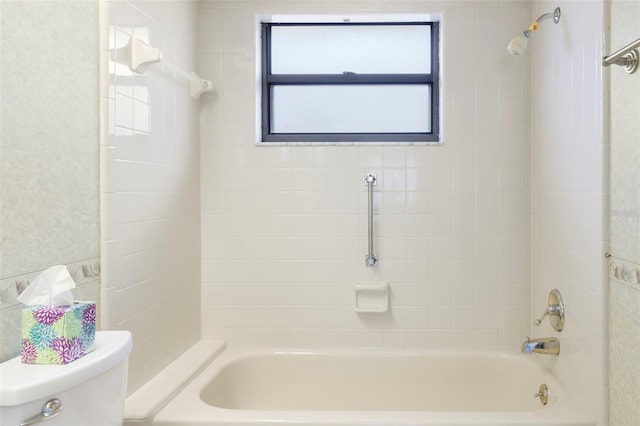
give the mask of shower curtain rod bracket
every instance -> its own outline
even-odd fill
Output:
[[[160,62],[162,57],[160,49],[151,47],[138,38],[132,36],[129,41],[126,47],[129,49],[130,61],[130,69],[137,73],[143,73],[144,71],[141,67],[148,64]]]
[[[213,89],[211,81],[204,79],[200,78],[197,73],[193,72],[191,74],[193,78],[190,79],[190,96],[195,99],[198,99],[201,95],[203,93],[210,91]]]
[[[190,96],[195,99],[199,98],[201,94],[212,90],[213,87],[211,81],[202,78],[195,72],[188,73],[176,65],[163,59],[161,50],[150,46],[135,36],[131,36],[128,42],[124,47],[114,50],[116,59],[125,58],[129,61],[126,65],[134,72],[140,74],[145,72],[145,67],[150,64],[161,62],[166,67],[189,81]],[[120,63],[125,62],[121,59]]]

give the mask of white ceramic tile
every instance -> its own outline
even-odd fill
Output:
[[[411,191],[406,193],[406,202],[405,206],[407,214],[422,215],[428,213],[429,197],[428,192],[424,191]],[[427,229],[425,226],[425,232]]]
[[[560,25],[566,25],[566,31],[551,30],[539,37],[539,49],[531,49],[533,63],[531,92],[533,97],[532,107],[531,140],[533,148],[531,152],[532,224],[530,231],[532,241],[533,315],[546,303],[547,292],[556,287],[574,303],[570,310],[576,322],[562,331],[566,359],[553,367],[553,371],[576,396],[582,407],[602,425],[606,407],[602,402],[605,390],[601,385],[605,365],[594,355],[602,351],[601,329],[605,320],[605,307],[592,301],[606,295],[606,284],[602,278],[604,268],[601,251],[593,248],[602,235],[602,220],[595,229],[585,223],[583,193],[603,193],[602,182],[606,173],[601,164],[591,165],[592,152],[590,147],[603,145],[602,135],[596,129],[604,125],[600,110],[603,103],[604,82],[601,75],[594,74],[591,70],[600,69],[596,53],[601,47],[603,5],[599,2],[561,2],[562,12],[574,15],[570,23],[562,20]],[[519,202],[517,192],[501,193],[501,213],[514,220],[511,225],[505,222],[499,230],[506,236],[518,231],[515,222],[524,199]],[[514,260],[500,265],[500,282],[505,284],[521,277],[529,267]],[[500,153],[500,161],[515,161],[521,155],[511,146],[505,151],[502,145]],[[566,273],[581,267],[586,263],[597,265],[590,275]],[[562,59],[549,66],[542,66],[540,62],[552,51]],[[534,336],[552,332],[546,323],[539,328],[532,328]],[[515,300],[515,289],[509,290],[510,295],[501,291],[506,287],[500,287],[501,298]],[[602,197],[595,197],[600,201],[588,208],[592,211],[602,211]],[[548,2],[534,5],[534,15],[548,7]],[[582,22],[596,22],[597,26],[585,31]],[[546,95],[551,88],[557,92],[552,102]],[[515,238],[503,242],[504,249],[514,245]],[[509,130],[505,135],[517,140],[517,135]],[[521,316],[522,323],[531,321],[531,317]],[[584,291],[584,287],[599,289],[595,292]],[[583,389],[596,389],[589,396]],[[514,82],[505,82],[505,87],[514,86]],[[501,190],[510,191],[501,181]],[[515,316],[503,310],[500,315]],[[523,253],[530,250],[521,245]]]
[[[410,191],[423,191],[428,189],[428,174],[426,169],[422,168],[412,168],[406,170],[406,189]]]
[[[453,287],[453,302],[454,306],[469,306],[473,307],[476,305],[475,298],[475,292],[476,290],[474,285],[469,283],[456,283]]]
[[[496,283],[498,280],[498,262],[491,260],[475,260],[475,272],[477,277],[476,282],[485,284],[488,283]]]
[[[452,257],[457,260],[466,260],[475,259],[476,255],[476,250],[474,244],[475,240],[471,238],[457,238],[453,240],[452,251]]]
[[[453,262],[453,277],[452,277],[454,284],[466,283],[473,283],[476,281],[475,262],[468,260],[462,260],[454,259]]]
[[[484,191],[481,187],[476,193],[476,210],[479,215],[492,215],[498,213],[500,204],[498,192],[491,188],[490,191]]]
[[[475,307],[471,306],[457,306],[453,308],[453,329],[472,329],[476,326]]]
[[[509,120],[509,136],[525,129],[521,97],[498,93],[527,83],[520,67],[500,67],[502,25],[520,26],[526,7],[479,4],[447,5],[447,14],[457,35],[445,37],[445,67],[458,63],[472,69],[477,65],[482,78],[471,79],[456,66],[444,88],[451,88],[450,96],[443,97],[444,127],[453,138],[442,146],[424,147],[359,146],[355,147],[254,147],[252,130],[254,93],[246,88],[254,70],[252,14],[282,11],[277,4],[254,2],[205,2],[200,17],[199,47],[201,68],[210,72],[222,87],[218,99],[202,99],[202,143],[222,149],[202,151],[202,167],[223,172],[202,172],[203,316],[224,322],[228,327],[203,322],[203,334],[229,339],[229,343],[304,342],[310,345],[326,343],[372,347],[443,347],[499,340],[497,320],[481,339],[470,332],[452,334],[455,307],[476,308],[475,283],[495,284],[498,279],[515,279],[511,264],[521,265],[529,252],[500,253],[499,238],[520,238],[523,233],[515,219],[500,227],[498,214],[528,215],[528,211],[522,200],[529,197],[524,178],[516,172],[526,159],[521,153],[523,140],[518,136],[517,148],[499,151],[500,120]],[[393,289],[393,313],[376,318],[360,319],[351,309],[354,281],[389,281]],[[285,310],[307,316],[298,327],[290,319],[276,325],[274,318],[251,316],[242,319],[242,330],[232,324],[244,307],[232,303],[251,291],[249,285],[260,289],[247,298],[256,303],[280,298]],[[376,249],[380,257],[379,267],[372,269],[362,266],[366,246],[366,188],[361,180],[366,172],[376,172],[380,180],[374,198]],[[374,2],[323,3],[322,11],[372,10],[380,5]],[[303,312],[305,294],[339,307],[332,320],[329,310]],[[229,290],[232,299],[222,312],[215,313],[216,298],[211,287]],[[315,293],[313,282],[336,286],[336,301],[331,301],[331,293]],[[309,3],[287,4],[287,12],[310,12]],[[513,115],[497,116],[501,103],[504,109],[515,108]],[[408,8],[407,4],[384,5],[387,10]],[[467,312],[463,326],[477,327]],[[527,308],[530,300],[523,296],[516,306]],[[411,4],[410,10],[423,11],[429,6]],[[438,316],[430,311],[433,306],[445,308]],[[305,322],[314,315],[319,315],[318,323]],[[478,48],[467,55],[469,42]],[[501,175],[506,194],[499,193]],[[484,20],[493,24],[485,32]],[[452,282],[459,293],[454,298]],[[508,272],[497,272],[503,264]],[[288,282],[298,287],[281,287]],[[480,35],[486,44],[474,40]],[[320,333],[313,327],[327,327]]]
[[[428,215],[428,235],[433,238],[447,238],[452,236],[452,217],[448,215]]]
[[[404,168],[406,164],[406,159],[405,154],[406,148],[401,146],[399,147],[392,147],[386,146],[382,147],[383,159],[383,168]]]
[[[430,328],[428,332],[428,343],[430,348],[437,349],[448,349],[452,347],[452,330],[448,329],[440,329]]]
[[[452,211],[454,215],[470,214],[474,214],[476,211],[476,193],[473,191],[455,191],[453,194],[453,202]]]
[[[447,284],[432,284],[428,286],[428,292],[429,304],[432,306],[450,306],[452,303],[452,289],[451,285]]]
[[[132,361],[141,367],[144,359],[154,359],[140,368],[131,368],[131,392],[198,338],[198,315],[186,307],[198,302],[200,248],[199,244],[198,159],[199,150],[194,129],[196,109],[185,90],[186,84],[179,79],[165,77],[160,68],[154,68],[151,73],[134,76],[128,71],[117,66],[113,68],[118,75],[113,115],[108,119],[121,128],[136,129],[136,134],[119,130],[113,137],[114,152],[108,161],[110,189],[119,191],[106,199],[105,206],[111,213],[108,223],[103,224],[114,237],[110,254],[105,261],[106,289],[115,288],[106,309],[107,327],[121,327],[136,330]],[[194,4],[172,2],[158,9],[151,3],[141,3],[134,6],[124,0],[114,3],[116,13],[112,14],[110,25],[116,27],[115,36],[125,41],[131,31],[131,19],[149,24],[148,29],[134,28],[136,35],[164,49],[165,56],[178,62],[186,69],[195,70],[195,51],[189,48],[195,39]],[[172,301],[178,293],[185,302],[183,311],[176,312],[179,322],[168,323],[161,312],[171,310]],[[172,335],[174,339],[172,349],[160,357],[150,357]],[[205,219],[207,233],[221,234],[220,227]],[[177,45],[184,46],[179,55],[175,54]],[[215,255],[214,247],[208,247],[209,255]],[[177,140],[176,135],[187,138]]]
[[[438,165],[430,169],[429,174],[430,172],[429,180],[430,184],[429,189],[431,191],[451,191],[452,187],[452,170],[443,166],[439,164]]]
[[[451,214],[453,210],[452,201],[453,197],[451,192],[430,192],[429,207],[430,213],[435,214]]]

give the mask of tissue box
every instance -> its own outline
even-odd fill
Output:
[[[85,355],[94,349],[95,336],[96,304],[92,302],[77,302],[68,306],[31,306],[22,310],[22,349],[21,358],[23,363],[32,364],[67,364]]]

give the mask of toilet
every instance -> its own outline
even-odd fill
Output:
[[[131,334],[127,331],[96,331],[95,350],[81,358],[65,365],[42,365],[22,364],[19,356],[0,364],[0,425],[24,426],[39,424],[50,426],[109,426],[122,425],[124,405],[126,394],[127,360],[132,346]]]

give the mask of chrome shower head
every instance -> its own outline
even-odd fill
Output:
[[[557,6],[553,13],[547,13],[542,15],[531,24],[528,28],[524,30],[522,34],[514,37],[508,45],[507,49],[512,56],[519,56],[525,52],[528,44],[528,40],[531,34],[539,28],[539,24],[545,20],[553,18],[554,23],[558,23],[561,16],[561,9]]]

